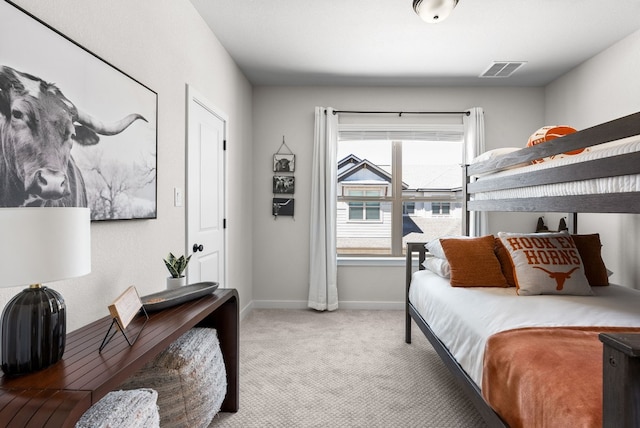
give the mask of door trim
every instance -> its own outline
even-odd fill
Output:
[[[189,126],[189,116],[192,102],[196,103],[220,119],[224,122],[224,139],[228,144],[229,138],[229,117],[224,111],[210,102],[197,90],[187,83],[186,86],[186,104],[185,149],[185,209],[184,213],[185,243],[185,254],[191,254],[193,249],[189,247],[188,222],[188,201],[189,195],[188,188],[189,184],[188,177]],[[227,144],[222,154],[223,160],[223,183],[222,187],[223,197],[223,220],[226,225],[227,214],[228,198],[227,185],[228,181],[227,160]],[[224,259],[223,263],[224,269],[223,278],[224,288],[232,288],[228,282],[228,248],[227,227],[223,227],[222,233],[224,242],[223,243]]]

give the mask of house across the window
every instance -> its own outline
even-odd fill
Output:
[[[407,242],[426,241],[442,235],[461,233],[461,183],[462,175],[460,170],[461,142],[456,145],[459,154],[454,163],[430,164],[439,160],[434,145],[430,156],[417,157],[414,153],[416,145],[429,146],[427,141],[360,141],[354,142],[340,141],[339,150],[352,150],[338,158],[337,249],[339,255],[402,255]]]

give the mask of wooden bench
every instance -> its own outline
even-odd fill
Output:
[[[72,427],[89,407],[117,387],[189,329],[195,326],[216,328],[227,372],[227,391],[221,410],[228,412],[237,412],[239,403],[239,381],[238,368],[239,346],[239,326],[238,295],[236,289],[219,289],[212,294],[190,302],[150,314],[150,318],[134,345],[129,347],[122,335],[117,334],[100,354],[98,350],[111,322],[111,317],[105,317],[68,334],[65,353],[61,361],[41,371],[18,377],[0,376],[0,427]]]

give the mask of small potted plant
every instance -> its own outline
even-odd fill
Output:
[[[175,288],[186,285],[186,277],[184,276],[184,272],[190,260],[191,256],[186,257],[183,255],[179,257],[175,257],[170,251],[166,259],[163,259],[164,262],[171,275],[172,276],[167,278],[167,289]]]

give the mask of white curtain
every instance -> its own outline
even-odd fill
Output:
[[[472,159],[485,151],[485,140],[484,113],[482,107],[475,107],[468,110],[469,115],[463,115],[464,135],[463,157],[465,164],[469,164]],[[482,236],[488,234],[488,227],[487,214],[484,212],[471,212],[469,215],[469,232],[470,236]]]
[[[315,107],[315,116],[314,145],[313,151],[311,195],[310,230],[310,267],[308,307],[322,311],[326,310],[331,311],[338,309],[337,280],[336,225],[337,161],[338,117],[332,108]]]

